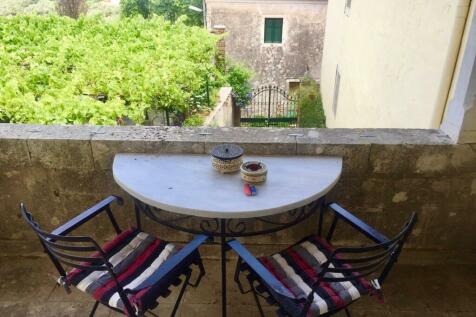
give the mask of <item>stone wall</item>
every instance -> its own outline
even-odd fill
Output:
[[[212,29],[217,25],[226,27],[226,56],[237,62],[245,64],[253,70],[255,74],[253,81],[254,86],[273,84],[287,89],[287,79],[299,79],[306,75],[316,80],[320,79],[322,53],[326,20],[327,0],[295,0],[291,1],[263,0],[252,1],[234,0],[206,0],[208,29]],[[283,43],[279,44],[264,43],[264,21],[266,17],[278,17],[283,18]]]
[[[204,125],[210,127],[234,127],[234,108],[232,94],[232,87],[222,87],[218,94],[218,101],[211,113],[206,117]]]
[[[447,136],[436,130],[386,130],[230,128],[123,127],[53,126],[18,125],[0,124],[0,245],[1,255],[23,254],[27,255],[40,254],[38,242],[19,215],[19,202],[24,201],[45,229],[51,229],[110,194],[127,195],[114,183],[111,166],[115,153],[127,152],[168,153],[208,153],[213,146],[225,142],[240,144],[248,154],[271,155],[338,155],[344,157],[344,168],[341,180],[329,195],[329,200],[335,200],[387,234],[395,233],[411,211],[419,213],[419,222],[409,242],[404,258],[408,262],[476,262],[476,144],[454,145]],[[316,222],[312,219],[299,227],[275,234],[245,240],[257,253],[293,242],[315,229]],[[105,239],[111,231],[105,216],[83,229],[88,232],[96,232],[99,239]],[[113,208],[122,225],[134,224],[131,202],[127,199],[124,207]],[[356,243],[358,235],[341,224],[337,229],[337,243]],[[189,237],[164,228],[158,228],[149,223],[148,228],[171,240],[186,241]],[[204,249],[205,255],[214,256],[219,253],[211,247]]]

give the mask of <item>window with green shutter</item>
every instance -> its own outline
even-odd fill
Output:
[[[282,43],[283,23],[283,18],[265,18],[265,27],[264,42],[267,43]]]

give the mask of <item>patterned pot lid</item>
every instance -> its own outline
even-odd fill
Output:
[[[225,160],[232,160],[238,158],[242,156],[244,151],[240,146],[233,144],[221,144],[215,147],[214,147],[211,153],[212,156],[218,159]]]

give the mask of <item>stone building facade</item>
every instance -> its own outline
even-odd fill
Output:
[[[207,27],[211,30],[224,27],[226,31],[226,56],[249,67],[254,73],[253,86],[273,84],[285,89],[295,86],[303,76],[308,76],[318,81],[320,80],[322,52],[326,20],[327,0],[205,0]]]

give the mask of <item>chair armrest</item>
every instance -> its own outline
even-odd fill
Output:
[[[161,280],[165,278],[181,265],[180,264],[193,254],[209,237],[205,235],[197,235],[194,239],[181,249],[175,254],[165,261],[158,269],[155,273],[148,278],[141,284],[136,287],[132,290],[126,290],[131,293],[140,291],[142,289],[153,286],[160,282]]]
[[[233,240],[226,242],[239,256],[260,278],[262,281],[274,291],[284,296],[291,298],[295,297],[289,290],[266,269],[267,268],[253,256],[238,240]]]
[[[100,202],[88,209],[84,211],[80,214],[59,227],[52,231],[51,234],[56,235],[64,235],[69,233],[80,226],[96,216],[103,211],[108,209],[110,204],[115,201],[121,206],[124,200],[120,197],[116,196],[109,196],[109,197]]]
[[[379,244],[390,240],[384,235],[363,221],[352,214],[336,203],[332,203],[327,206],[334,212],[337,217],[345,221],[357,230],[373,241]]]

